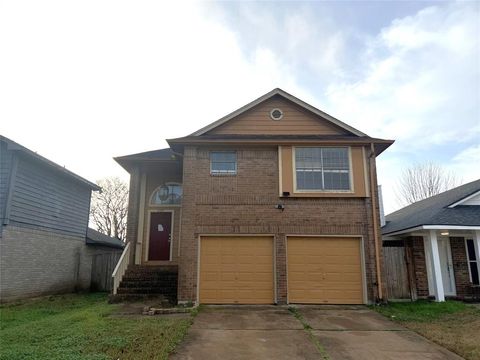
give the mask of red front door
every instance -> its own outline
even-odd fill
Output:
[[[151,212],[150,225],[149,246],[148,259],[149,261],[160,260],[170,260],[171,227],[172,219],[172,213],[168,212]]]

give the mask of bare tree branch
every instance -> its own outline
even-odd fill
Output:
[[[96,192],[92,194],[92,198],[90,214],[90,219],[99,232],[103,233],[109,236],[115,237],[125,242],[126,234],[126,229],[128,202],[128,185],[120,179],[115,177],[100,179],[97,183],[103,190],[100,192]]]
[[[456,186],[461,182],[452,172],[448,172],[439,165],[429,162],[425,163],[417,164],[403,170],[402,174],[399,180],[395,191],[398,203],[403,206],[413,203],[438,194]]]

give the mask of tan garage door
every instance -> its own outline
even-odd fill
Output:
[[[287,244],[288,288],[288,302],[293,303],[319,303],[342,304],[359,304],[363,303],[361,254],[360,250],[361,242],[359,238],[320,237],[288,237]]]
[[[200,303],[209,304],[270,304],[274,302],[273,250],[273,237],[252,237],[242,236],[240,237],[202,237],[200,247],[200,286],[199,291]]]

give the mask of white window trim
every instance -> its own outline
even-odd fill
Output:
[[[318,193],[335,193],[352,194],[354,193],[353,172],[352,160],[351,151],[351,147],[349,146],[293,146],[292,149],[292,168],[294,191],[296,193],[309,193],[313,194]],[[348,148],[349,166],[349,183],[350,189],[346,190],[334,190],[312,189],[297,189],[296,162],[296,148]]]
[[[464,240],[466,255],[466,257],[468,268],[470,283],[473,284],[473,281],[471,269],[471,262],[474,262],[469,259],[467,241],[470,240],[473,242],[475,254],[476,254],[476,259],[475,261],[477,264],[477,271],[479,275],[479,281],[480,279],[480,260],[478,256],[479,253],[480,255],[480,249],[478,249],[477,244],[474,238],[466,237],[465,236]],[[475,284],[473,285],[478,286],[480,285]]]
[[[149,201],[149,206],[152,207],[181,207],[182,205],[181,203],[183,199],[183,184],[178,182],[167,182],[155,188],[153,192],[151,193]],[[170,185],[178,185],[182,187],[182,197],[180,203],[181,204],[157,204],[153,202],[154,196],[159,189],[163,186],[168,186]]]
[[[237,151],[233,150],[222,150],[216,151],[218,150],[216,150],[209,151],[210,175],[215,176],[233,176],[237,175],[238,169],[238,160]],[[224,171],[216,171],[212,169],[212,163],[211,154],[213,153],[231,153],[235,154],[235,170],[233,171],[228,171],[230,170]]]

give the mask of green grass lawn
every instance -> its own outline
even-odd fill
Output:
[[[166,359],[168,355],[183,338],[192,322],[191,318],[184,318],[153,316],[136,316],[132,317],[110,316],[118,310],[119,305],[108,305],[106,294],[93,294],[80,295],[74,294],[53,296],[11,305],[0,306],[0,359],[63,359]]]
[[[458,354],[466,359],[476,360],[480,359],[480,308],[457,301],[448,301],[439,303],[421,300],[414,302],[389,303],[387,306],[375,306],[373,309],[395,321]]]

